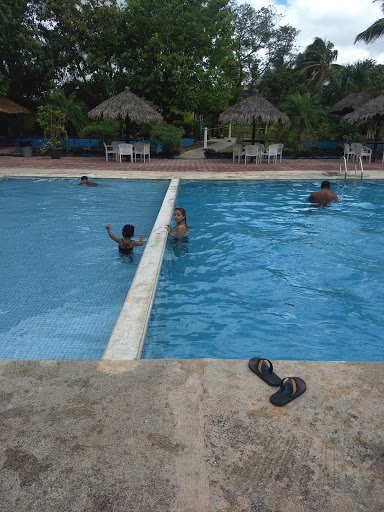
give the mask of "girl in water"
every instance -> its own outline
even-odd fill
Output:
[[[111,231],[109,223],[108,225],[107,223],[106,228],[110,237],[119,244],[119,252],[125,255],[130,254],[135,246],[143,246],[143,235],[141,234],[139,235],[140,239],[139,241],[131,240],[131,238],[134,234],[134,226],[128,224],[123,227],[122,234],[123,238],[116,237]]]
[[[192,229],[188,227],[187,223],[185,210],[181,207],[177,207],[174,211],[173,218],[176,224],[173,230],[169,224],[164,227],[167,229],[169,235],[176,240],[183,242],[189,242],[187,234],[187,230]]]

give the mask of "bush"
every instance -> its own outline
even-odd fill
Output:
[[[150,137],[151,142],[153,146],[161,145],[162,153],[165,157],[170,158],[180,154],[181,139],[184,134],[184,130],[171,125],[165,124],[155,125],[151,130]]]
[[[92,123],[84,127],[84,138],[97,139],[100,147],[104,143],[109,144],[113,141],[119,139],[119,120],[105,120],[96,123]]]

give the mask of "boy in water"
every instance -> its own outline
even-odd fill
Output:
[[[99,184],[95,182],[89,181],[87,176],[82,176],[81,179],[81,183],[80,181],[79,185],[98,186]]]

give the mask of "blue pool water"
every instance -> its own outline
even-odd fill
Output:
[[[0,359],[100,359],[103,353],[125,298],[168,186],[169,181],[98,180],[100,187],[77,186],[80,179],[1,179],[0,187]],[[105,226],[111,224],[112,233],[120,237],[122,226],[128,223],[136,226],[135,237],[141,232],[144,236],[144,246],[135,248],[133,256],[120,256],[115,242],[109,238]]]
[[[305,199],[320,186],[320,181],[202,182],[182,182],[177,203],[186,209],[188,222],[195,229],[190,232],[190,244],[178,246],[168,242],[143,353],[144,358],[249,358],[255,356],[286,360],[384,360],[384,182],[341,180],[332,184],[332,190],[339,195],[340,203],[326,208],[311,208]]]

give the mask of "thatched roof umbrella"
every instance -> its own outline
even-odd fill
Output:
[[[244,125],[252,125],[252,144],[255,144],[255,129],[256,121],[260,119],[264,122],[275,124],[279,123],[288,124],[289,120],[288,116],[280,111],[267,100],[255,92],[238,104],[228,108],[219,115],[219,122]]]
[[[357,109],[372,99],[373,99],[371,95],[365,91],[361,91],[363,92],[351,93],[343,98],[332,107],[331,106],[330,112],[334,114],[345,115]]]
[[[384,118],[384,93],[383,93],[369,101],[356,110],[344,116],[342,119],[351,123],[358,122],[371,121],[376,124],[374,147],[372,154],[372,161],[374,161],[376,156],[377,147],[379,139],[381,125]]]
[[[26,115],[33,115],[33,113],[28,109],[22,106],[21,106],[9,99],[4,97],[0,97],[0,113],[11,115],[23,114]]]
[[[93,120],[98,119],[125,119],[126,127],[126,139],[128,143],[129,131],[129,121],[131,120],[141,122],[162,122],[162,116],[148,104],[133,93],[132,93],[127,86],[124,91],[115,96],[110,98],[94,108],[88,113],[88,117]]]

